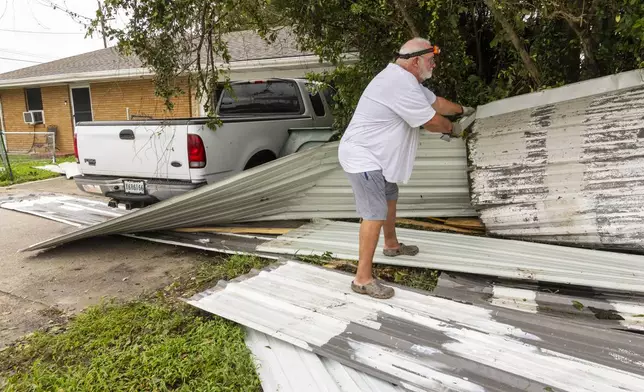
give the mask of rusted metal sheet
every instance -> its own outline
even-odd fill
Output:
[[[486,305],[467,304],[398,287],[395,296],[388,300],[379,300],[352,292],[350,286],[353,276],[297,262],[289,261],[238,278],[229,282],[221,282],[215,287],[188,300],[191,305],[234,321],[302,349],[395,384],[409,391],[504,391],[598,391],[607,392],[641,391],[644,380],[644,338],[638,334],[599,328],[555,318]]]
[[[494,306],[526,312],[542,314],[576,321],[603,328],[644,332],[644,295],[603,290],[590,287],[509,280],[477,275],[459,274],[442,272],[432,295],[477,304],[486,303]]]
[[[642,70],[550,90],[547,94],[533,95],[532,107],[526,97],[512,98],[481,107],[468,144],[472,201],[487,229],[493,235],[569,245],[644,251],[644,122],[644,83]],[[593,84],[601,86],[601,94],[594,94]]]

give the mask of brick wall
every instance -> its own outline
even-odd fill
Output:
[[[30,125],[24,123],[22,113],[27,110],[25,101],[24,90],[20,88],[0,90],[0,97],[2,104],[4,124],[7,132],[45,132],[48,126],[53,125],[59,127],[56,136],[56,149],[58,154],[73,154],[73,133],[69,89],[67,85],[61,86],[50,86],[41,88],[42,103],[45,116],[45,124]],[[9,152],[45,152],[45,148],[41,146],[46,143],[45,135],[7,135],[7,141]]]
[[[144,115],[159,118],[169,118],[198,116],[199,112],[194,97],[190,98],[186,81],[182,86],[186,94],[174,99],[174,108],[172,112],[167,111],[162,99],[155,97],[153,81],[149,80],[133,80],[129,81],[90,83],[90,90],[94,120],[125,120],[128,107],[130,115]],[[5,127],[7,132],[28,131],[46,131],[48,125],[56,125],[59,129],[56,137],[57,153],[68,154],[73,154],[73,134],[71,100],[69,89],[69,85],[41,87],[41,92],[45,117],[45,124],[29,125],[24,123],[22,114],[26,109],[24,90],[20,88],[0,90],[0,97],[2,101]],[[43,148],[37,147],[45,142],[45,136],[23,135],[12,135],[7,137],[7,143],[10,152],[44,152]]]
[[[143,115],[158,118],[191,117],[191,101],[187,93],[187,82],[182,87],[186,94],[174,99],[174,110],[168,113],[162,100],[154,95],[154,86],[152,80],[134,80],[130,81],[90,83],[91,96],[94,120],[100,121],[105,120],[126,120],[128,107],[130,115]]]

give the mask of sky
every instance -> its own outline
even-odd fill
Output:
[[[60,6],[88,18],[94,17],[98,5],[96,0],[0,0],[0,73],[22,68],[54,60],[104,48],[102,37],[96,35],[90,38],[85,38],[85,27],[63,11],[54,9],[52,5]],[[108,47],[115,44],[108,42]]]

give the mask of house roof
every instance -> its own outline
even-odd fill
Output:
[[[49,81],[65,82],[56,76],[70,75],[70,79],[78,79],[79,74],[86,74],[88,80],[92,80],[94,75],[112,75],[115,71],[119,71],[117,76],[125,77],[150,75],[149,71],[145,72],[141,61],[135,56],[125,56],[119,53],[114,46],[106,49],[98,50],[4,73],[0,74],[0,88],[4,85],[14,85],[24,80],[26,82]],[[228,43],[229,52],[231,56],[231,63],[245,61],[310,56],[312,52],[306,52],[299,49],[294,35],[290,29],[279,29],[275,42],[269,44],[256,33],[250,30],[230,33],[224,38]],[[139,72],[130,72],[135,70]]]

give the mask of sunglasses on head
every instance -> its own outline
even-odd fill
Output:
[[[435,45],[420,51],[404,54],[396,53],[396,58],[409,59],[413,57],[421,56],[425,54],[432,53],[435,55],[439,55],[441,51],[441,49],[436,45]]]

